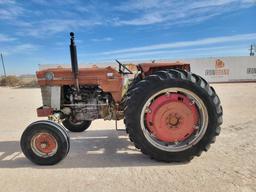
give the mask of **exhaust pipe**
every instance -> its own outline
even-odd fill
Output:
[[[77,53],[76,47],[74,39],[75,39],[74,34],[72,31],[70,34],[70,52],[71,60],[72,72],[74,76],[75,84],[76,88],[78,92],[80,91],[79,84],[78,76],[79,72],[78,68]]]

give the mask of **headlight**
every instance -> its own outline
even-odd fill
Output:
[[[52,72],[46,72],[45,75],[45,79],[48,80],[53,80],[54,78],[54,73]]]

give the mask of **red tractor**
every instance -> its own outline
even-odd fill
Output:
[[[190,65],[185,63],[160,63],[154,62],[135,65],[125,65],[117,61],[119,69],[111,67],[100,68],[96,66],[89,68],[78,68],[76,49],[74,41],[74,33],[70,33],[70,48],[72,68],[65,68],[59,67],[40,70],[36,74],[42,92],[43,106],[37,109],[38,117],[46,117],[50,119],[34,122],[27,127],[21,137],[21,148],[26,157],[36,164],[45,165],[53,165],[62,160],[69,153],[70,143],[66,129],[73,132],[82,132],[90,126],[92,120],[98,119],[111,120],[123,120],[130,139],[141,152],[158,161],[171,162],[182,162],[191,160],[195,156],[199,156],[202,151],[207,151],[210,145],[220,133],[220,126],[222,122],[222,108],[218,97],[214,89],[201,77],[190,72]]]

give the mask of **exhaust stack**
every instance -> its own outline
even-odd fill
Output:
[[[77,53],[76,47],[74,39],[75,39],[74,34],[72,31],[70,34],[70,50],[71,62],[72,70],[74,77],[75,81],[75,85],[78,92],[79,92],[79,83],[78,76],[79,72],[78,68]]]

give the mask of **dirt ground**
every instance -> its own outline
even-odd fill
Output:
[[[34,191],[56,191],[91,191],[151,191],[217,191],[237,191],[247,192],[256,191],[256,84],[252,83],[244,84],[217,84],[213,85],[220,97],[224,111],[224,122],[220,136],[207,153],[203,153],[200,157],[193,159],[190,163],[182,164],[173,163],[169,164],[156,162],[137,151],[129,141],[124,131],[114,131],[114,122],[98,120],[94,122],[89,130],[83,133],[71,133],[71,149],[67,158],[57,165],[44,167],[35,165],[25,158],[21,152],[19,145],[19,139],[23,131],[28,124],[38,119],[35,112],[35,108],[41,105],[40,89],[28,89],[0,88],[0,191],[6,192],[11,191],[23,192]],[[123,130],[124,126],[120,121],[119,128]]]

